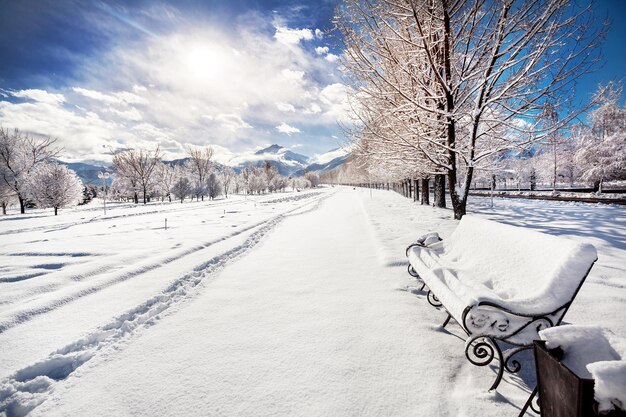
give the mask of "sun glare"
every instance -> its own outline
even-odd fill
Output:
[[[223,64],[224,58],[223,54],[217,47],[209,45],[194,45],[186,52],[183,58],[183,62],[189,75],[197,81],[212,81],[216,79]]]

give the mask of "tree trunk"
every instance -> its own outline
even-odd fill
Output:
[[[435,174],[433,189],[434,187],[434,202],[436,207],[446,208],[445,189],[445,182],[446,178],[444,174]]]
[[[21,214],[25,214],[25,202],[21,195],[19,194],[18,193],[18,198],[20,206],[20,210]]]
[[[414,202],[417,202],[419,199],[419,183],[417,179],[415,179],[413,180],[414,188]]]
[[[137,205],[139,201],[137,192],[134,192],[134,197],[133,197],[135,205],[136,203]]]
[[[58,213],[58,208],[56,207],[54,207],[54,211],[55,217]]]
[[[143,190],[143,203],[144,205],[147,204],[147,193],[145,187]]]
[[[429,205],[429,178],[422,178],[421,181],[421,204],[424,205]]]
[[[598,192],[600,188],[600,182],[601,181],[598,180],[594,181],[593,186],[593,192]]]
[[[2,204],[2,211],[3,213],[1,214],[5,215],[7,214],[6,212],[7,204],[8,203],[4,202]]]

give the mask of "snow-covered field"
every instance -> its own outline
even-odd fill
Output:
[[[429,306],[406,271],[405,246],[419,235],[436,229],[445,239],[456,227],[449,210],[419,206],[393,192],[335,187],[310,191],[180,204],[114,205],[105,216],[97,203],[52,215],[48,212],[0,217],[0,412],[9,415],[214,415],[391,416],[412,415],[516,415],[534,383],[531,362],[524,363],[522,375],[507,375],[496,393],[486,391],[495,376],[494,369],[474,367],[464,358],[462,332],[453,324],[441,330],[445,314]],[[617,334],[626,335],[626,210],[620,206],[496,199],[493,209],[488,198],[473,198],[470,210],[489,218],[595,244],[600,258],[565,319],[568,323],[604,325]]]

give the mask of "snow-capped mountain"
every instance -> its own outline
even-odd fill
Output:
[[[350,155],[349,150],[345,148],[336,148],[318,156],[313,159],[310,164],[306,168],[307,173],[310,171],[320,173],[330,171],[340,166],[347,161]]]
[[[225,164],[234,168],[236,172],[240,172],[244,167],[250,166],[261,167],[268,161],[284,176],[301,176],[310,171],[318,173],[327,172],[340,166],[349,158],[349,150],[341,148],[337,148],[312,158],[292,151],[277,144],[274,144],[268,147],[249,154],[237,156],[231,159]],[[87,161],[80,163],[67,163],[59,160],[74,170],[84,183],[100,185],[101,181],[97,176],[98,172],[102,170],[102,166],[110,167],[110,164],[98,161]],[[183,164],[190,158],[183,158],[164,162],[174,166]],[[225,166],[215,161],[215,165],[219,171]]]
[[[294,175],[297,171],[303,171],[309,163],[309,157],[294,152],[277,144],[274,144],[266,148],[257,151],[251,155],[242,155],[231,159],[227,164],[232,166],[238,172],[247,166],[254,166],[258,167],[263,166],[267,160],[276,168],[281,175],[286,176]]]

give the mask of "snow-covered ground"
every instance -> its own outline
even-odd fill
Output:
[[[336,187],[311,191],[182,204],[118,205],[103,215],[98,204],[61,212],[57,218],[46,212],[0,218],[0,412],[9,415],[164,415],[292,415],[313,416],[516,415],[533,385],[533,365],[526,361],[522,374],[506,377],[496,393],[486,391],[495,376],[495,369],[474,367],[464,358],[462,332],[453,324],[441,330],[445,314],[430,307],[406,271],[405,246],[419,235],[436,229],[445,239],[456,227],[449,210],[420,206],[393,192]],[[570,323],[603,325],[617,334],[626,335],[626,211],[620,206],[496,199],[493,209],[488,198],[474,198],[469,210],[485,217],[595,244],[600,258],[565,319]]]

